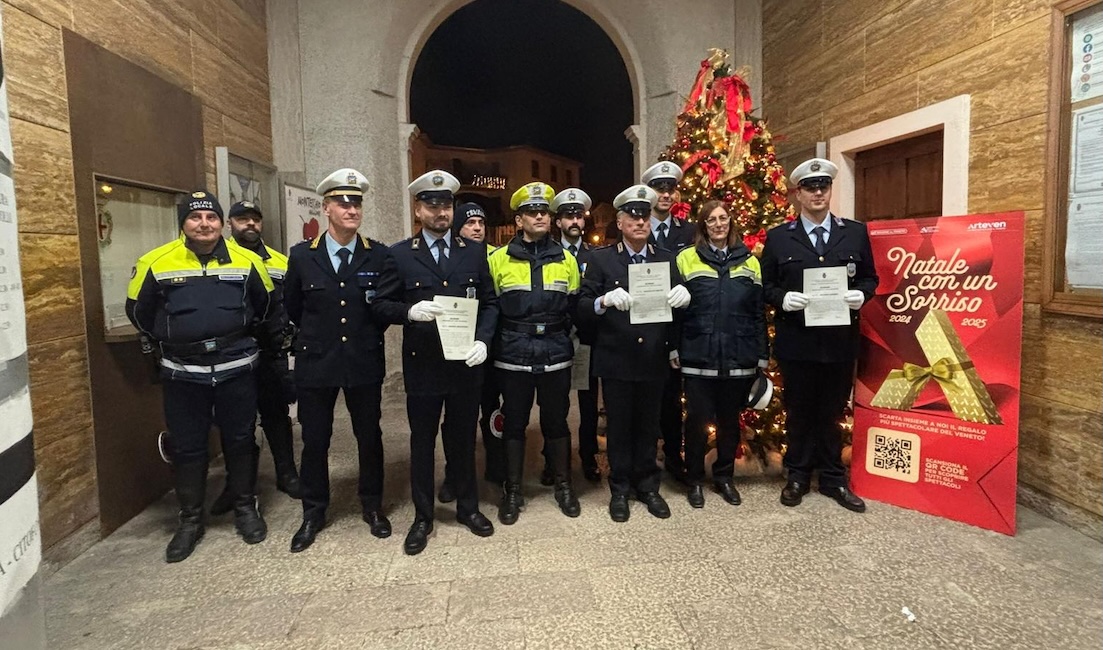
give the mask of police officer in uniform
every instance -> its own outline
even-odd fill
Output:
[[[383,471],[384,465],[380,417],[381,387],[385,371],[383,332],[386,324],[372,311],[376,303],[398,299],[403,288],[389,248],[356,232],[363,218],[362,201],[369,182],[357,170],[345,168],[331,173],[317,186],[328,222],[328,231],[291,249],[284,289],[287,312],[299,331],[292,348],[296,358],[294,372],[303,442],[301,472],[303,523],[292,539],[290,551],[301,552],[310,546],[323,526],[330,499],[328,453],[332,433],[334,410],[338,392],[343,392],[358,449],[359,471],[358,491],[364,518],[374,536],[386,539],[391,533],[391,525],[382,510]]]
[[[403,369],[411,436],[411,491],[416,514],[404,544],[405,554],[414,555],[422,552],[433,529],[435,444],[442,410],[445,418],[440,428],[449,470],[449,480],[457,502],[457,520],[478,536],[488,537],[494,533],[493,525],[478,509],[478,492],[475,471],[475,433],[480,401],[483,369],[496,330],[498,301],[490,276],[485,245],[451,234],[454,195],[461,183],[447,171],[432,170],[414,180],[408,188],[414,197],[414,211],[422,229],[413,237],[393,245],[391,249],[405,288],[400,302],[379,304],[378,309],[392,323],[403,325]],[[433,299],[448,296],[479,300],[475,342],[462,360],[446,360],[434,320],[446,309]]]
[[[278,302],[271,301],[273,286],[263,262],[254,254],[222,239],[223,213],[217,198],[204,190],[196,190],[177,208],[182,237],[148,252],[137,260],[127,292],[126,313],[143,338],[143,347],[159,351],[165,421],[171,433],[175,491],[179,505],[179,525],[166,549],[166,562],[186,560],[204,535],[203,508],[209,461],[208,436],[212,423],[219,427],[236,530],[251,545],[266,539],[267,527],[257,508],[254,427],[257,405],[257,391],[254,370],[259,358],[258,341],[267,350],[278,349],[286,320]]]
[[[655,190],[658,198],[651,211],[649,243],[677,254],[684,248],[693,246],[695,238],[694,229],[671,215],[671,209],[675,201],[676,187],[684,175],[678,164],[668,161],[661,161],[648,168],[641,176],[641,182]],[[669,370],[663,394],[661,398],[662,407],[660,419],[666,470],[676,479],[683,482],[687,482],[687,470],[683,460],[682,379],[678,370]]]
[[[571,518],[580,515],[580,506],[572,487],[570,469],[570,438],[566,420],[568,408],[573,347],[569,335],[580,282],[577,261],[549,236],[551,224],[549,204],[554,192],[550,186],[535,181],[522,187],[512,195],[510,203],[519,232],[506,246],[495,251],[489,258],[490,270],[500,302],[499,325],[493,352],[494,366],[498,369],[503,395],[504,431],[507,471],[498,517],[503,524],[511,525],[517,521],[524,502],[521,489],[525,447],[525,434],[534,394],[540,407],[540,425],[554,472],[555,498],[562,512]]]
[[[269,444],[275,467],[277,489],[296,499],[300,498],[300,485],[294,457],[292,430],[288,405],[295,401],[293,380],[288,365],[287,349],[278,349],[261,354],[257,369],[257,390],[260,425]],[[262,259],[274,285],[273,299],[283,307],[283,283],[287,268],[287,257],[264,243],[262,237],[264,217],[258,205],[250,201],[242,201],[232,205],[228,213],[232,242],[256,254]],[[217,516],[232,510],[232,493],[227,487],[210,507],[210,513]],[[284,340],[290,344],[290,332],[286,332]]]
[[[677,256],[677,265],[694,300],[682,319],[678,364],[683,375],[686,399],[685,452],[689,483],[687,499],[693,508],[704,508],[705,455],[709,423],[715,424],[717,456],[712,468],[712,480],[717,491],[730,505],[741,505],[741,497],[733,482],[735,457],[740,440],[740,417],[755,379],[768,364],[769,354],[762,281],[759,261],[744,244],[723,202],[711,199],[702,205],[696,221],[697,241],[695,247],[685,249]]]
[[[485,457],[485,466],[484,479],[499,486],[503,483],[505,470],[504,450],[501,438],[493,433],[491,422],[493,414],[501,408],[501,394],[496,378],[496,371],[491,364],[483,364],[483,383],[480,401],[480,416],[479,421]],[[481,206],[473,202],[467,202],[456,206],[452,229],[454,235],[482,243],[486,243],[487,232],[486,213]],[[437,498],[443,503],[449,503],[455,500],[455,492],[452,486],[450,467],[446,464],[445,475]],[[486,244],[487,254],[491,253],[498,248],[490,244]]]
[[[828,160],[814,158],[799,165],[790,176],[802,210],[799,218],[769,230],[762,255],[762,275],[766,301],[776,307],[774,351],[784,382],[788,445],[783,464],[789,472],[780,500],[785,506],[797,506],[809,490],[813,471],[819,469],[819,491],[849,510],[863,513],[866,504],[850,491],[846,470],[841,460],[841,438],[838,426],[851,392],[859,341],[859,309],[875,292],[878,282],[865,224],[833,215],[829,209],[832,182],[838,168]],[[809,305],[809,297],[802,292],[805,268],[846,267],[849,289],[844,298],[851,311],[851,324],[843,326],[807,327],[803,311]]]
[[[630,513],[628,499],[631,492],[656,518],[670,517],[669,507],[659,492],[661,473],[656,463],[656,444],[659,434],[660,397],[662,393],[676,336],[675,323],[632,324],[629,312],[634,298],[629,293],[629,265],[652,263],[667,264],[672,286],[666,298],[672,308],[684,308],[690,303],[690,294],[682,284],[671,252],[648,243],[648,217],[658,195],[646,185],[636,185],[621,192],[614,200],[622,242],[595,250],[591,255],[582,284],[578,309],[579,322],[594,331],[595,340],[592,353],[592,374],[601,378],[608,423],[607,450],[610,466],[610,517],[617,522],[627,521]]]
[[[575,256],[582,276],[585,270],[593,250],[592,246],[583,240],[587,217],[592,204],[591,198],[579,188],[567,188],[555,195],[550,205],[560,236],[559,242],[565,250]],[[579,407],[578,451],[584,477],[591,482],[598,482],[601,477],[597,467],[598,378],[591,376],[588,389],[576,391]],[[580,345],[593,346],[593,335],[579,323],[576,327],[576,334]],[[549,485],[553,484],[553,471],[545,453],[546,465],[540,480],[542,484]]]

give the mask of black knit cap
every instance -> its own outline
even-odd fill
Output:
[[[190,193],[186,200],[178,205],[178,225],[181,229],[189,213],[199,210],[209,210],[215,212],[218,216],[220,220],[224,220],[224,214],[221,206],[218,200],[214,195],[203,189],[199,189]]]
[[[458,205],[455,211],[452,227],[453,233],[457,235],[469,218],[476,216],[481,217],[486,221],[486,214],[484,209],[476,203],[472,202],[468,202]]]

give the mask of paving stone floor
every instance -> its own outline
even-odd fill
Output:
[[[299,504],[274,491],[270,456],[262,462],[262,496],[270,532],[266,542],[248,547],[234,533],[229,516],[210,521],[205,538],[189,561],[173,565],[163,563],[163,552],[175,522],[171,494],[47,579],[44,587],[49,648],[61,649],[434,649],[693,648],[697,649],[814,648],[1099,648],[1103,639],[1103,545],[1022,507],[1016,538],[877,503],[859,516],[814,493],[794,510],[778,504],[780,479],[743,479],[744,506],[732,508],[711,492],[704,510],[691,510],[676,483],[663,484],[674,515],[660,522],[634,502],[630,522],[614,524],[607,515],[607,489],[575,480],[581,486],[582,516],[572,520],[558,513],[550,489],[537,485],[539,436],[529,442],[528,508],[512,528],[496,523],[496,490],[481,481],[483,509],[498,526],[493,538],[478,538],[454,522],[452,506],[438,505],[436,531],[421,556],[405,557],[400,546],[413,516],[408,484],[408,427],[400,395],[385,402],[386,503],[396,534],[383,541],[370,536],[355,499],[355,452],[347,416],[339,418],[330,459],[335,496],[329,524],[309,551],[293,556],[287,546],[301,519]],[[221,470],[213,470],[208,500],[221,485]],[[917,616],[912,623],[900,612],[905,606]]]

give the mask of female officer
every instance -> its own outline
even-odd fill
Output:
[[[739,506],[741,498],[733,483],[734,456],[740,439],[739,418],[754,378],[769,362],[762,281],[759,262],[742,242],[723,203],[713,200],[703,205],[698,217],[695,245],[681,251],[677,258],[677,266],[692,297],[685,313],[677,358],[671,364],[681,366],[687,413],[685,432],[687,473],[689,484],[688,501],[693,508],[704,507],[703,483],[705,478],[704,462],[708,423],[716,424],[718,454],[712,469],[713,481],[717,490],[728,503]]]

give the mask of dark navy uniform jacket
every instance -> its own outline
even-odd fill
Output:
[[[385,370],[383,334],[387,324],[372,311],[375,304],[400,299],[401,283],[391,251],[379,242],[359,235],[347,270],[339,277],[333,266],[322,234],[314,239],[297,244],[291,249],[284,284],[284,299],[289,318],[300,328],[292,349],[295,356],[294,380],[299,387],[348,387],[383,381]]]
[[[450,234],[447,272],[442,271],[425,240],[419,235],[394,245],[390,248],[403,283],[396,302],[380,303],[376,309],[388,323],[403,324],[402,358],[405,389],[408,394],[443,394],[469,384],[475,391],[482,380],[483,366],[490,362],[489,355],[498,321],[498,298],[490,275],[485,244]],[[434,296],[452,296],[478,299],[480,303],[475,338],[488,346],[488,361],[471,369],[461,360],[445,361],[435,322],[409,322],[407,315],[410,306],[422,300],[433,300]]]
[[[803,311],[786,312],[781,308],[785,294],[790,291],[803,292],[803,272],[809,268],[843,266],[848,269],[848,288],[862,290],[867,301],[873,297],[878,281],[866,227],[863,223],[828,214],[833,220],[823,256],[817,254],[799,218],[772,228],[768,233],[761,259],[762,278],[766,302],[776,306],[774,356],[779,359],[824,362],[847,362],[856,358],[859,338],[859,311],[850,311],[851,322],[849,326],[825,327],[805,327]]]
[[[630,312],[609,308],[602,314],[597,314],[594,307],[596,299],[617,288],[629,289],[628,268],[631,262],[629,251],[622,242],[598,249],[590,253],[577,307],[577,313],[580,329],[592,330],[594,339],[591,355],[591,374],[596,377],[630,381],[665,381],[669,373],[669,352],[676,348],[676,327],[674,323],[630,324]],[[681,277],[674,262],[675,257],[670,251],[647,245],[646,263],[668,263],[672,287],[681,283]]]

